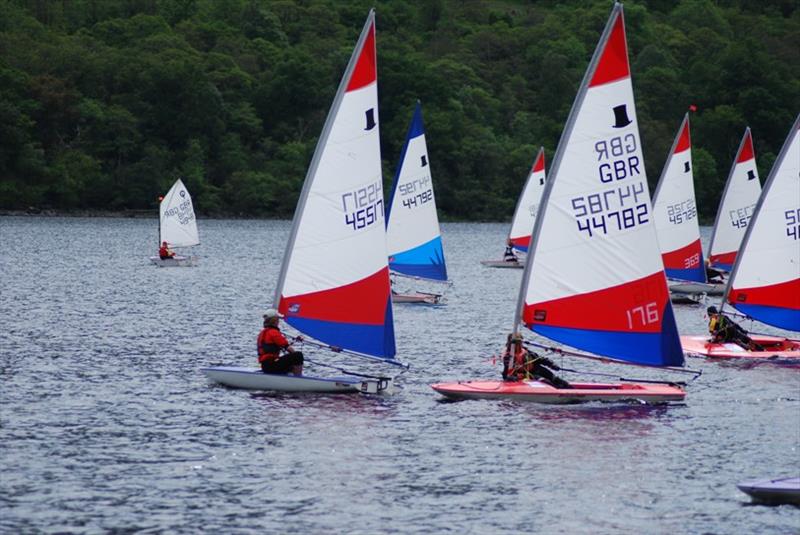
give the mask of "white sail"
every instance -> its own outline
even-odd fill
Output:
[[[166,241],[170,247],[188,247],[198,245],[200,241],[191,196],[181,180],[178,179],[160,203],[160,241]]]
[[[709,262],[712,267],[730,271],[733,265],[743,238],[761,192],[761,188],[758,173],[750,128],[748,126],[739,147],[734,163],[729,174],[716,216],[709,247]]]
[[[394,361],[395,346],[386,242],[380,149],[375,38],[375,15],[371,10],[331,107],[305,180],[276,289],[275,305],[286,317],[286,322],[305,334],[325,343],[388,361]]]
[[[553,160],[532,235],[533,246],[528,256],[519,297],[514,326],[515,331],[520,319],[532,330],[551,339],[582,349],[626,361],[658,366],[683,365],[683,359],[652,216],[629,67],[622,6],[616,3],[577,96]]]
[[[525,252],[529,251],[531,234],[536,218],[545,182],[545,160],[543,147],[541,147],[534,161],[522,192],[518,200],[508,238],[515,249]]]
[[[666,274],[671,278],[705,283],[707,279],[703,259],[694,189],[689,118],[687,113],[684,117],[672,146],[653,197],[653,215]]]

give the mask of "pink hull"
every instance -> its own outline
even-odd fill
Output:
[[[573,389],[558,389],[546,383],[534,380],[514,382],[487,380],[472,380],[453,383],[442,383],[431,385],[434,390],[450,398],[459,399],[507,399],[552,404],[567,404],[594,401],[617,401],[638,400],[650,403],[662,403],[672,401],[682,401],[685,397],[685,392],[678,387],[662,384],[617,383],[613,384],[591,383],[572,383]]]
[[[753,341],[765,347],[765,351],[749,351],[735,343],[710,343],[707,334],[697,336],[681,336],[681,343],[684,353],[690,356],[697,356],[724,359],[781,359],[800,359],[800,340],[795,340],[782,337],[764,336],[752,336]]]

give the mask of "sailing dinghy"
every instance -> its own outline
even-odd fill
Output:
[[[528,329],[552,340],[622,362],[655,367],[681,366],[684,362],[656,236],[643,161],[628,60],[622,4],[615,4],[572,108],[553,161],[532,234],[533,246],[527,258],[512,327],[516,335],[521,320]],[[574,383],[572,388],[557,388],[541,380],[506,381],[486,380],[433,384],[432,388],[450,398],[498,398],[550,403],[635,400],[653,403],[683,400],[685,391],[669,383],[627,381],[613,383]]]
[[[516,252],[527,254],[530,246],[531,233],[536,217],[545,183],[545,161],[544,150],[541,146],[529,172],[522,193],[518,199],[509,234],[506,244]],[[524,260],[502,259],[504,260],[482,260],[481,264],[488,267],[501,268],[524,268]]]
[[[747,127],[738,149],[721,198],[710,240],[709,251],[709,263],[710,267],[727,272],[731,271],[733,265],[747,227],[761,193],[761,186],[756,165],[751,130]]]
[[[384,217],[379,134],[374,10],[370,12],[338,89],[311,162],[299,200],[276,288],[274,306],[291,326],[313,340],[294,342],[294,346],[314,347],[397,365],[391,300]],[[218,366],[202,369],[210,379],[226,385],[241,388],[295,392],[390,392],[392,385],[391,378],[352,374],[347,377],[318,377],[264,374],[259,369]]]
[[[772,505],[791,504],[800,506],[800,477],[783,478],[764,480],[751,480],[738,483],[737,486],[741,491],[749,495],[755,503],[760,503]]]
[[[169,247],[180,248],[197,246],[200,242],[191,196],[180,178],[174,184],[160,203],[159,245],[166,241]],[[185,267],[197,265],[197,256],[176,255],[170,258],[163,259],[158,256],[150,257],[150,262],[159,267]]]
[[[664,266],[671,294],[686,295],[721,295],[724,285],[720,284],[709,284],[707,281],[700,236],[694,186],[691,153],[690,118],[686,113],[671,148],[653,197],[653,216],[661,249]]]
[[[736,256],[720,312],[727,303],[746,316],[772,326],[791,331],[800,332],[800,115],[798,115],[773,167],[747,227],[740,250]],[[681,336],[681,342],[684,350],[688,355],[718,358],[781,359],[800,359],[800,340],[777,336],[756,335],[751,337],[754,342],[763,346],[764,351],[753,351],[732,343],[712,343],[708,336]]]
[[[387,247],[389,258],[389,267],[394,276],[392,299],[394,303],[413,303],[433,305],[441,304],[442,295],[438,293],[414,291],[410,292],[399,292],[395,290],[397,276],[420,280],[448,284],[448,279],[434,194],[420,101],[418,101],[410,124],[394,179],[386,216]]]

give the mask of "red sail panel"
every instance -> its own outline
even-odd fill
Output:
[[[346,91],[351,91],[359,89],[368,85],[376,81],[377,76],[376,71],[376,59],[375,36],[374,25],[372,25],[369,30],[368,34],[347,87]]]
[[[612,30],[606,43],[589,86],[590,88],[612,82],[629,77],[630,74],[624,24],[622,13],[620,12],[615,22]]]

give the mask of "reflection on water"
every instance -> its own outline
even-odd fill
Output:
[[[442,224],[449,273],[454,282],[446,307],[395,307],[398,358],[411,365],[392,396],[264,394],[211,386],[199,370],[214,363],[255,366],[255,343],[264,309],[269,308],[289,229],[288,221],[201,221],[200,266],[190,269],[159,269],[147,264],[157,242],[157,220],[0,218],[0,319],[0,463],[0,533],[138,531],[164,532],[549,533],[791,533],[800,525],[800,509],[740,507],[749,500],[734,487],[737,481],[796,472],[800,432],[800,372],[770,363],[747,365],[691,359],[688,365],[703,370],[703,377],[689,384],[686,403],[668,406],[609,404],[544,406],[497,401],[442,402],[430,383],[473,378],[499,378],[499,366],[490,364],[510,329],[521,271],[485,269],[478,261],[502,250],[506,224]],[[573,362],[564,357],[564,364],[582,370],[664,380],[664,373],[593,362]],[[675,306],[676,322],[685,334],[705,332],[704,307]],[[591,376],[570,373],[568,380],[591,380]],[[376,371],[370,364],[358,363],[359,370]]]

